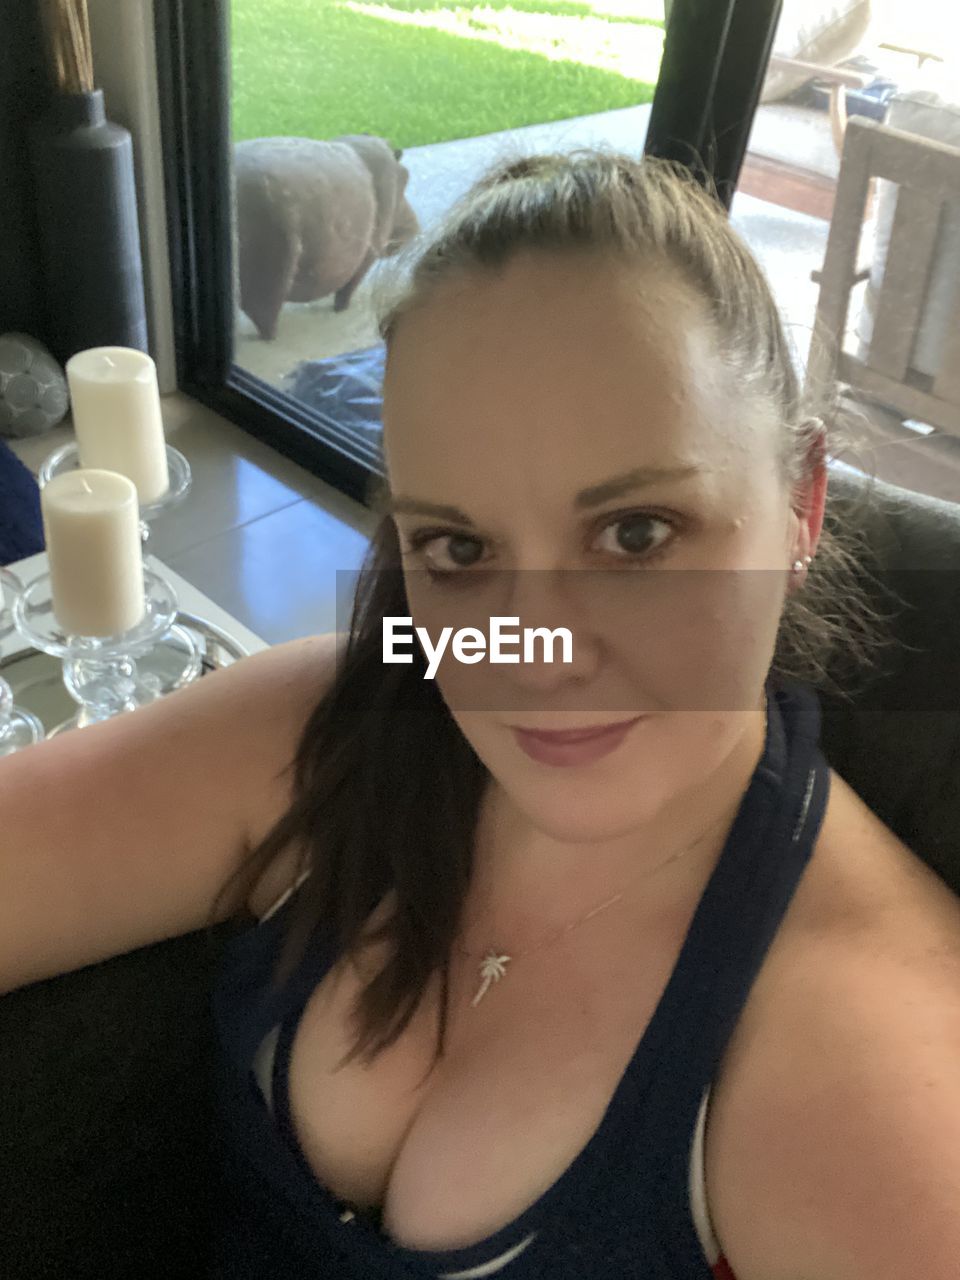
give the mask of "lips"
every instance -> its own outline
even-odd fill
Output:
[[[555,766],[584,766],[592,764],[615,751],[635,725],[647,717],[639,716],[630,720],[575,730],[554,731],[526,730],[514,727],[513,732],[516,743],[527,756],[541,764]]]
[[[578,729],[555,731],[529,729],[522,726],[512,726],[516,731],[528,738],[533,738],[548,743],[560,744],[587,741],[626,727],[642,717],[633,717],[631,719]]]

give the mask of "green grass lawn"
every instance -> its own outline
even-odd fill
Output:
[[[658,70],[663,36],[662,0],[488,0],[483,5],[442,0],[232,0],[233,126],[235,139],[272,135],[328,137],[356,131],[386,136],[395,146],[412,147],[650,102]]]

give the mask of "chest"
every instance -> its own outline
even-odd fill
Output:
[[[456,958],[451,966],[445,1055],[434,1064],[441,982],[437,976],[403,1034],[368,1066],[358,1059],[340,1066],[354,1042],[353,1002],[384,956],[373,948],[364,974],[342,961],[329,971],[307,1000],[290,1050],[288,1092],[292,1124],[314,1176],[337,1198],[362,1207],[381,1206],[384,1233],[409,1249],[459,1249],[490,1236],[520,1215],[564,1175],[594,1137],[645,1036],[679,960],[697,903],[695,894],[684,907],[654,921],[607,920],[603,929],[513,961],[475,1008],[470,1004],[481,983],[479,959]],[[851,917],[864,915],[864,900],[894,893],[896,876],[875,870],[875,843],[855,858],[864,836],[847,813],[847,791],[837,786],[807,867],[747,994],[712,1081],[703,1148],[707,1206],[724,1251],[783,1263],[781,1243],[751,1210],[758,1179],[767,1189],[769,1202],[790,1206],[805,1175],[801,1168],[783,1168],[777,1150],[757,1152],[747,1180],[742,1175],[742,1122],[728,1123],[731,1115],[760,1122],[765,1106],[778,1113],[778,1099],[754,1087],[764,1075],[767,1047],[793,1035],[790,995],[817,951]],[[712,1214],[719,1188],[725,1213]],[[758,1274],[777,1274],[765,1262]]]
[[[440,992],[439,977],[402,1035],[368,1066],[357,1060],[337,1068],[353,1043],[352,1004],[362,984],[359,973],[342,963],[329,972],[306,1004],[289,1055],[290,1114],[302,1149],[317,1178],[337,1197],[362,1206],[382,1205],[383,1227],[399,1244],[418,1249],[462,1248],[486,1237],[517,1217],[565,1174],[595,1133],[653,1017],[683,944],[684,919],[637,943],[612,949],[608,940],[562,954],[522,957],[474,1008],[470,1005],[480,983],[479,962],[465,959],[452,965],[445,1055],[433,1066]]]

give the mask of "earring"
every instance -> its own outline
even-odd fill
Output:
[[[798,574],[803,571],[804,568],[809,566],[812,562],[812,557],[808,555],[801,560],[797,560],[793,563],[792,570],[793,573]]]

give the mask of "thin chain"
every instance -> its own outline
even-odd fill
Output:
[[[658,871],[691,851],[700,843],[699,838],[696,843],[679,851],[651,870],[642,868],[640,873],[630,879],[620,892],[593,909],[583,917],[568,924],[548,936],[546,940],[534,947],[511,953],[511,959],[519,959],[537,952],[549,945],[557,938],[566,934],[622,898],[624,894],[636,880],[642,878],[643,871],[652,876]],[[481,959],[480,954],[458,946],[459,952],[468,958]]]
[[[695,843],[680,850],[651,870],[644,868],[629,880],[620,892],[594,908],[584,916],[560,928],[536,946],[508,955],[497,956],[497,949],[491,947],[483,954],[481,972],[489,975],[473,1003],[477,1003],[486,990],[490,980],[497,980],[503,975],[505,962],[522,958],[538,952],[621,899],[626,891],[639,879],[656,874],[660,870],[676,861],[697,847],[702,842],[702,836]],[[473,960],[482,959],[479,954],[457,945],[457,950],[462,955]],[[766,720],[769,711],[768,698],[764,689],[764,715]]]

